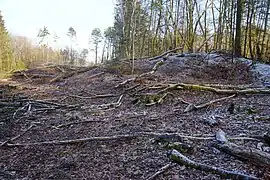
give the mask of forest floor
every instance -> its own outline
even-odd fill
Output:
[[[241,159],[220,150],[212,145],[216,143],[216,133],[220,130],[226,133],[226,137],[240,137],[230,141],[242,147],[251,148],[270,153],[269,145],[252,138],[240,138],[261,136],[270,132],[270,96],[266,94],[238,94],[222,101],[210,104],[202,108],[187,110],[188,106],[206,103],[219,98],[231,96],[233,94],[211,92],[206,90],[187,88],[168,88],[168,84],[189,83],[234,90],[254,87],[254,82],[251,73],[246,65],[229,62],[223,66],[217,65],[206,65],[202,67],[199,60],[189,57],[183,65],[174,60],[163,64],[154,72],[124,83],[128,79],[132,78],[129,61],[108,64],[101,67],[93,67],[83,70],[58,66],[30,70],[18,73],[13,78],[6,81],[1,81],[0,132],[0,179],[141,179],[151,179],[151,176],[161,170],[153,179],[223,179],[220,175],[177,164],[169,158],[168,151],[178,142],[188,145],[188,150],[181,152],[187,157],[194,161],[227,170],[267,179],[270,170],[248,160]],[[141,74],[152,71],[153,66],[159,59],[153,61],[143,60],[137,60],[135,64],[135,74]],[[59,75],[75,71],[61,79]]]

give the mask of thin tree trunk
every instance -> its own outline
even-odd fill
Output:
[[[237,57],[241,56],[241,30],[242,14],[243,11],[242,6],[242,0],[237,0],[237,7],[236,24],[236,30],[235,43],[235,47],[234,52]]]

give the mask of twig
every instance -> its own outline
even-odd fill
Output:
[[[136,78],[132,78],[128,79],[121,83],[115,86],[115,88],[121,87],[122,86],[132,81],[136,80]]]
[[[98,107],[102,109],[110,108],[113,107],[111,108],[116,108],[120,106],[121,105],[121,101],[123,97],[123,93],[119,98],[117,102],[113,103],[98,105]]]
[[[59,107],[74,108],[80,107],[80,105],[76,105],[62,104],[57,103],[53,102],[46,101],[42,100],[30,100],[31,103],[35,103],[46,104],[55,106]]]
[[[140,84],[136,84],[138,85],[135,85],[125,90],[124,93],[125,93],[134,89],[135,89],[140,86]]]
[[[7,143],[12,142],[18,139],[24,135],[26,133],[32,128],[36,125],[32,124],[29,126],[29,127],[20,134],[8,140],[6,140],[6,141],[1,143],[0,146],[1,147],[6,145]]]
[[[173,166],[172,165],[171,163],[168,164],[162,167],[154,174],[145,180],[152,180],[156,178],[158,176],[166,171]]]
[[[100,72],[102,73],[98,73],[89,77],[88,78],[88,79],[92,79],[102,75],[106,73],[104,72]]]
[[[86,123],[97,122],[106,122],[103,120],[86,120],[84,121],[72,122],[64,124],[59,124],[61,125],[56,126],[56,128],[61,128],[67,126],[78,124]]]
[[[183,165],[196,169],[213,173],[218,174],[226,178],[241,179],[247,179],[254,180],[258,180],[258,178],[253,176],[247,175],[242,173],[231,171],[226,170],[212,166],[197,162],[194,161],[185,156],[176,150],[172,150],[169,154],[170,159],[174,161],[179,164]]]

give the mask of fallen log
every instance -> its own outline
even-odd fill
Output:
[[[218,143],[214,144],[214,148],[215,147],[220,150],[233,156],[240,158],[240,159],[249,161],[260,166],[270,166],[270,154],[257,149],[244,147],[236,145],[237,144],[232,143],[227,140],[226,135],[222,130],[219,130],[216,134],[216,141],[217,139]]]
[[[247,161],[251,162],[260,166],[269,166],[270,164],[270,154],[257,149],[239,146],[233,143],[228,142],[224,144],[220,144],[218,143],[214,145],[214,146],[222,151],[231,155]]]
[[[177,163],[181,165],[185,165],[185,166],[200,170],[217,174],[225,178],[230,178],[242,180],[243,179],[255,180],[259,179],[259,178],[241,173],[238,172],[225,170],[217,167],[212,166],[197,162],[194,161],[185,156],[176,150],[173,150],[168,153],[170,159]]]

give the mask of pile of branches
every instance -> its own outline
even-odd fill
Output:
[[[16,80],[19,79],[24,79],[28,81],[29,82],[34,82],[39,80],[43,82],[50,83],[52,83],[64,80],[65,79],[81,73],[83,73],[93,69],[97,67],[96,66],[84,67],[80,67],[65,65],[52,65],[54,66],[49,66],[43,67],[27,70],[18,71],[14,72],[12,78]]]

